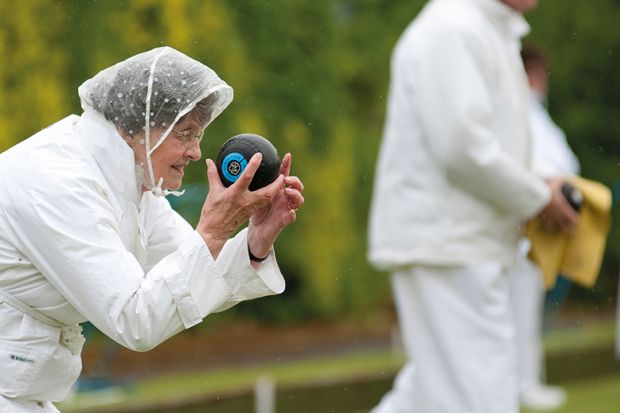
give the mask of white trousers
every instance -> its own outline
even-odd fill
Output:
[[[1,395],[0,396],[0,412],[5,413],[60,413],[58,409],[50,402],[40,402],[28,400],[14,399],[7,398]]]
[[[399,372],[393,388],[372,412],[383,413],[519,413],[513,319],[510,308],[505,269],[499,263],[482,263],[461,267],[424,267],[418,266],[392,274],[392,286],[408,362]]]
[[[541,337],[542,333],[544,296],[543,278],[540,269],[526,257],[522,257],[517,266],[508,272],[509,289],[511,297],[511,304],[515,322],[515,337],[518,365],[518,380],[520,393],[529,389],[539,387],[544,380],[544,362]]]

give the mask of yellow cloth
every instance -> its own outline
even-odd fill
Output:
[[[580,211],[580,220],[573,234],[568,234],[558,231],[549,231],[542,226],[539,218],[531,220],[526,226],[525,234],[531,243],[529,257],[540,266],[543,273],[545,288],[549,289],[554,286],[559,273],[587,288],[592,287],[595,283],[598,276],[610,225],[610,215],[612,198],[610,190],[601,183],[578,177],[574,177],[567,180],[581,191],[584,201]]]

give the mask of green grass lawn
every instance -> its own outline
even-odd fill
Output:
[[[554,412],[557,413],[618,413],[620,410],[620,375],[614,375],[614,376],[571,382],[565,385],[568,395],[568,400],[565,407]],[[530,410],[524,410],[523,413],[537,413]]]
[[[404,361],[403,354],[394,354],[389,348],[375,350],[366,350],[298,360],[280,361],[261,364],[222,368],[201,372],[171,374],[139,380],[118,392],[96,393],[81,393],[71,401],[58,405],[63,412],[121,413],[125,411],[138,411],[149,406],[169,406],[161,412],[168,411],[180,400],[197,400],[201,403],[211,403],[215,400],[229,400],[236,396],[244,400],[245,405],[237,410],[226,407],[209,406],[208,411],[215,412],[251,411],[252,390],[259,377],[269,377],[276,383],[278,390],[278,413],[322,411],[327,406],[340,413],[352,412],[359,408],[350,406],[371,407],[391,385],[392,378]],[[585,379],[574,380],[575,374],[567,381],[561,383],[568,391],[568,405],[556,413],[616,413],[620,411],[620,375],[608,370],[606,374]],[[582,328],[554,331],[545,338],[546,352],[554,357],[559,354],[579,354],[577,358],[571,356],[567,358],[578,372],[588,361],[588,349],[613,346],[614,325],[607,323],[589,325]],[[555,361],[555,371],[563,371],[570,367],[562,365],[564,358]],[[183,408],[174,410],[180,413],[191,413],[201,411]],[[306,406],[306,410],[295,409],[296,403]],[[613,356],[606,356],[605,363],[618,363],[609,360]],[[317,411],[317,403],[323,403]]]
[[[135,382],[120,393],[105,392],[100,395],[96,392],[80,393],[71,401],[59,404],[59,408],[64,412],[83,411],[102,405],[131,408],[156,402],[164,404],[173,402],[178,399],[219,397],[224,398],[251,390],[259,377],[269,377],[279,386],[294,387],[320,385],[324,383],[345,382],[349,380],[371,377],[383,376],[391,378],[404,361],[403,355],[394,355],[388,350],[382,350],[365,351],[308,359],[269,363],[250,366],[221,368],[204,372],[193,372],[164,375]]]
[[[576,381],[565,385],[568,395],[567,404],[562,408],[552,413],[618,413],[620,410],[620,374],[615,376],[593,379],[585,381]],[[525,409],[521,413],[539,413],[539,412]],[[359,410],[354,412],[346,412],[349,413],[367,413],[367,410]]]
[[[615,332],[616,325],[615,321],[599,321],[597,322],[591,321],[584,324],[579,324],[572,327],[556,328],[545,335],[544,340],[545,352],[550,353],[573,351],[580,349],[585,349],[598,346],[613,345],[615,338],[616,330]]]
[[[207,392],[213,394],[233,392],[253,387],[258,378],[267,376],[281,385],[292,386],[314,383],[341,381],[356,377],[379,374],[383,372],[388,376],[393,375],[404,361],[402,357],[393,357],[387,350],[361,352],[304,360],[272,363],[248,367],[219,369],[211,372],[174,375],[149,379],[136,384],[131,393],[131,397],[137,401],[151,399],[154,394],[163,399],[174,398],[183,393],[194,393],[203,395]]]

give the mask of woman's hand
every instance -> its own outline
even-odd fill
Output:
[[[242,174],[234,184],[226,188],[221,181],[215,164],[211,159],[206,159],[209,188],[209,192],[202,209],[200,218],[196,229],[204,239],[214,259],[218,256],[225,243],[234,233],[243,224],[254,214],[260,211],[269,210],[272,202],[281,198],[285,185],[285,178],[282,174],[271,184],[254,191],[249,191],[249,186],[262,161],[262,153],[256,153],[250,160]]]
[[[276,185],[276,192],[270,200],[270,202],[251,212],[250,221],[248,232],[248,248],[255,257],[262,258],[267,256],[272,248],[275,241],[282,229],[291,224],[296,220],[296,211],[303,205],[304,201],[302,194],[304,186],[300,179],[295,176],[290,176],[290,172],[292,159],[291,154],[287,152],[282,161],[280,171],[281,183]]]

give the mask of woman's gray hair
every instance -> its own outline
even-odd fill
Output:
[[[145,129],[147,118],[151,128],[160,128],[167,129],[194,108],[204,128],[232,101],[232,89],[212,70],[203,64],[170,47],[161,47],[133,56],[124,61],[104,70],[81,85],[79,91],[83,110],[93,109],[118,128],[122,128],[126,133],[133,135]],[[151,107],[149,113],[147,117],[147,107]]]

